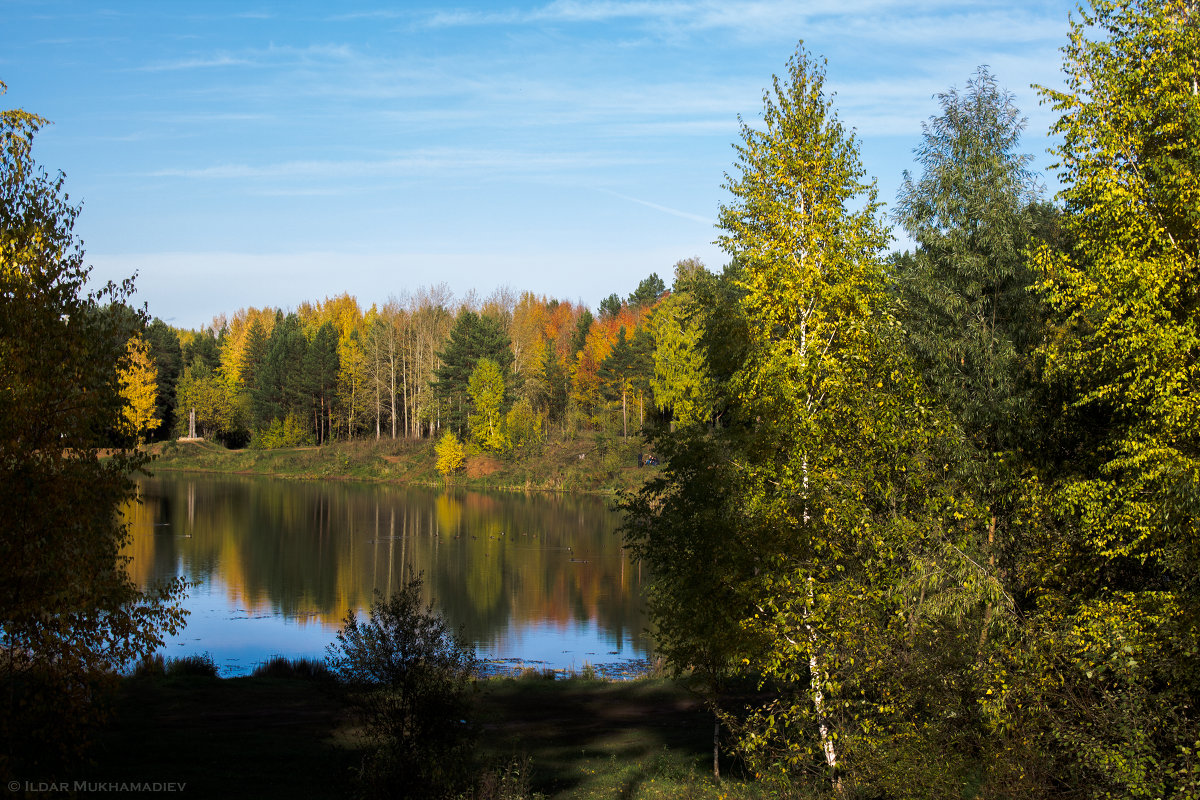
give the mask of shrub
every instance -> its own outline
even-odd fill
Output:
[[[306,426],[300,424],[294,414],[288,414],[284,420],[274,419],[266,429],[254,433],[249,446],[253,449],[268,449],[289,448],[312,444],[312,439]]]
[[[508,433],[508,440],[510,448],[517,449],[540,444],[544,438],[545,416],[533,409],[528,399],[522,398],[515,403],[508,412],[505,418],[505,428]]]
[[[451,432],[447,431],[435,446],[437,461],[437,470],[443,475],[448,476],[462,469],[465,461],[465,448],[462,442]]]
[[[350,702],[358,708],[375,749],[365,758],[360,776],[362,793],[367,797],[434,796],[449,792],[467,773],[462,768],[471,734],[466,721],[469,700],[479,662],[472,647],[460,636],[454,634],[432,604],[421,603],[422,579],[413,575],[386,601],[377,593],[365,621],[349,610],[335,642],[329,646],[327,662],[332,672],[348,690]]]
[[[502,766],[493,768],[483,772],[471,796],[476,800],[540,800],[546,796],[541,793],[532,791],[530,787],[531,759],[527,756],[520,758],[514,758]]]

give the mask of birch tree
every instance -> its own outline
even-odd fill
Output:
[[[728,407],[730,420],[714,430],[692,425],[662,440],[669,462],[662,477],[628,503],[627,536],[639,554],[652,557],[652,613],[675,659],[708,672],[717,686],[723,673],[738,669],[758,675],[765,700],[746,714],[727,716],[751,765],[783,792],[820,774],[840,794],[850,783],[885,796],[918,796],[938,785],[955,785],[957,777],[930,779],[929,753],[911,742],[934,742],[915,715],[922,702],[904,684],[911,667],[906,591],[916,554],[952,537],[928,431],[936,429],[924,408],[920,382],[906,357],[890,307],[881,252],[887,241],[873,184],[866,181],[853,136],[843,129],[824,90],[824,68],[800,50],[765,95],[761,127],[743,123],[735,168],[726,185],[733,199],[720,210],[721,244],[735,259],[740,309],[748,341],[718,402]],[[684,609],[719,597],[720,609]]]

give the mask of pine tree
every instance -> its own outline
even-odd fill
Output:
[[[466,430],[469,401],[468,384],[480,358],[490,359],[499,367],[506,384],[510,382],[510,371],[514,359],[509,338],[496,318],[466,309],[461,312],[440,355],[441,365],[435,372],[436,381],[434,385],[439,398],[448,401],[443,421],[461,435]]]
[[[636,355],[630,342],[627,337],[625,326],[619,328],[617,340],[609,354],[599,365],[598,375],[604,395],[607,399],[613,400],[620,399],[622,419],[622,438],[628,438],[628,397],[633,388],[637,366]]]
[[[147,327],[144,336],[150,347],[151,355],[154,360],[158,376],[155,415],[161,421],[154,438],[165,438],[170,436],[176,425],[175,390],[183,368],[182,348],[176,331],[156,317]]]

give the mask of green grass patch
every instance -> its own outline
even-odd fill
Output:
[[[636,439],[596,437],[592,439],[556,440],[501,456],[482,455],[468,460],[467,469],[447,480],[437,473],[433,440],[370,440],[334,443],[320,447],[303,447],[268,450],[231,450],[212,442],[167,442],[150,445],[148,449],[155,457],[149,471],[188,471],[266,475],[307,480],[347,480],[435,486],[452,485],[475,489],[608,493],[635,489],[657,469],[637,467],[637,456],[643,445]]]

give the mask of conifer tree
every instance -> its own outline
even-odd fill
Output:
[[[633,389],[636,376],[637,363],[636,354],[627,336],[626,329],[623,325],[619,328],[617,340],[611,351],[600,364],[598,374],[604,394],[610,400],[620,399],[622,419],[622,438],[628,438],[628,401],[630,393]]]
[[[442,364],[435,372],[436,379],[435,388],[439,397],[448,401],[443,421],[461,435],[466,428],[470,401],[468,385],[480,358],[490,359],[498,366],[507,385],[514,357],[509,338],[496,318],[488,315],[480,315],[465,308],[458,317],[443,350],[439,355]]]
[[[146,327],[145,338],[150,346],[151,355],[155,362],[158,378],[155,415],[161,421],[154,438],[164,438],[170,436],[175,429],[176,410],[175,406],[176,389],[183,367],[182,350],[177,332],[160,319],[156,318]]]

